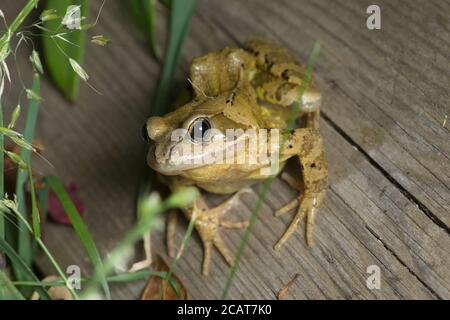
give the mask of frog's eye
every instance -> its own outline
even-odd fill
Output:
[[[202,117],[194,120],[190,125],[188,130],[191,140],[195,142],[205,142],[207,139],[206,134],[208,130],[212,128],[212,127],[211,123],[209,119],[204,117]]]

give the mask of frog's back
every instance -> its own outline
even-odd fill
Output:
[[[255,90],[258,100],[260,117],[263,121],[266,128],[284,128],[291,114],[291,110],[290,106],[297,101],[301,103],[301,109],[298,116],[301,117],[307,113],[316,111],[320,108],[321,96],[315,87],[315,79],[311,78],[311,82],[303,94],[300,102],[300,87],[304,81],[306,69],[305,65],[297,61],[288,50],[275,44],[268,40],[264,39],[251,39],[246,42],[246,50],[254,54],[256,71],[251,73],[252,77],[249,80]]]

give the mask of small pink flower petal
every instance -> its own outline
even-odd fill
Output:
[[[49,190],[48,202],[48,206],[47,210],[49,218],[53,221],[57,223],[66,225],[70,225],[70,220],[61,204],[58,199],[55,193],[51,190]],[[84,206],[77,194],[78,186],[77,184],[72,182],[65,185],[65,189],[75,206],[81,217],[84,215]]]

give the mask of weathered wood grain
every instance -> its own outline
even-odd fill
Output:
[[[230,298],[252,298],[271,299],[298,272],[300,276],[288,292],[287,298],[307,299],[450,298],[449,176],[450,138],[448,126],[442,127],[445,115],[450,115],[449,98],[450,23],[448,19],[449,3],[437,1],[379,1],[382,11],[382,31],[370,31],[365,28],[367,1],[215,1],[200,1],[183,54],[183,72],[187,70],[191,58],[228,45],[237,45],[251,35],[264,35],[282,43],[304,60],[316,39],[323,45],[317,68],[317,76],[324,98],[322,125],[330,167],[330,186],[315,232],[315,247],[307,249],[301,227],[283,250],[275,253],[271,248],[289,222],[290,216],[279,219],[272,216],[274,210],[295,197],[295,192],[277,178],[266,200],[230,292]],[[45,155],[55,167],[54,171],[36,158],[39,171],[56,173],[63,181],[75,181],[81,185],[80,194],[87,208],[86,220],[102,253],[106,254],[133,224],[135,195],[144,164],[145,147],[139,137],[139,130],[149,111],[151,98],[159,73],[159,66],[150,56],[144,38],[133,24],[123,1],[108,0],[94,34],[106,34],[113,42],[106,48],[89,45],[85,64],[93,85],[104,94],[98,95],[83,85],[76,105],[70,106],[45,77],[43,83],[44,101],[38,124],[38,134],[46,147]],[[214,253],[210,277],[204,278],[200,273],[202,251],[198,237],[194,235],[177,267],[177,274],[184,282],[192,299],[219,298],[229,269],[219,255]],[[88,273],[89,262],[72,229],[47,223],[44,238],[62,265],[79,264]],[[377,264],[382,270],[382,290],[369,290],[366,286],[366,267]],[[261,186],[255,186],[252,193],[242,197],[242,205],[234,210],[236,216],[248,218]],[[142,283],[114,286],[114,298],[135,298],[143,287]],[[27,51],[23,49],[17,57],[25,80],[30,78]],[[16,104],[21,88],[13,84],[5,100],[9,110]],[[241,231],[231,231],[223,236],[234,252],[242,236]],[[161,230],[152,237],[155,252],[166,253]],[[11,2],[1,8],[9,18],[17,11],[23,1]],[[38,265],[46,272],[52,272],[49,263],[41,256]],[[178,242],[186,227],[186,222],[180,218]],[[96,16],[100,2],[92,2],[91,15]],[[211,203],[218,203],[223,197],[209,196]],[[163,32],[164,23],[157,26]]]
[[[275,38],[302,56],[306,56],[314,40],[318,40],[322,45],[323,49],[319,64],[318,76],[324,95],[324,114],[370,157],[386,171],[396,181],[448,231],[450,220],[449,210],[450,184],[448,168],[450,149],[448,128],[441,127],[449,110],[449,64],[450,22],[442,17],[442,12],[430,6],[430,2],[418,1],[379,1],[383,13],[382,31],[369,31],[365,26],[365,9],[371,3],[367,1],[281,1],[276,4],[261,1],[233,2],[219,10],[220,4],[214,1],[200,10],[214,25],[221,26],[225,34],[232,35],[240,42],[255,33]],[[228,24],[226,17],[233,22]]]

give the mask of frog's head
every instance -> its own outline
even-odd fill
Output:
[[[241,90],[225,93],[213,98],[195,99],[189,103],[162,117],[150,117],[143,128],[144,138],[149,141],[150,147],[147,159],[148,164],[155,170],[166,175],[177,175],[188,170],[202,168],[211,169],[216,162],[211,160],[219,154],[225,155],[226,151],[240,141],[239,137],[247,128],[259,128],[258,122],[253,113],[252,109],[256,101],[254,96]],[[213,170],[225,170],[225,166],[215,166]],[[235,135],[230,140],[230,132],[232,128]]]

